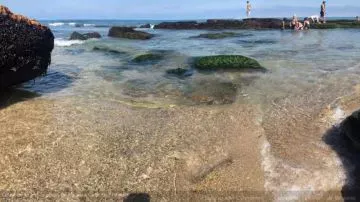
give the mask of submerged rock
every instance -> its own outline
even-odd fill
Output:
[[[127,27],[111,27],[109,31],[108,36],[118,38],[134,39],[143,40],[151,39],[153,36],[153,35],[146,32],[138,31],[134,30],[133,28]]]
[[[54,47],[54,37],[50,29],[42,25],[38,22],[27,18],[21,15],[14,14],[6,7],[0,5],[0,84],[0,88],[3,88],[22,83],[33,79],[46,73],[47,69],[51,62],[51,53]]]
[[[218,55],[216,56],[208,56],[195,58],[194,65],[194,67],[200,70],[217,70],[221,69],[226,70],[256,70],[265,71],[265,68],[264,68],[254,59],[239,55]]]
[[[192,74],[191,70],[182,68],[178,68],[174,69],[170,69],[165,72],[169,75],[173,75],[179,77],[187,77],[192,75]]]
[[[198,38],[215,39],[220,39],[232,37],[236,37],[237,35],[237,33],[231,32],[223,32],[219,33],[209,33],[201,34],[195,37],[191,37],[194,38]]]
[[[341,127],[342,134],[343,134],[350,139],[353,145],[356,149],[360,150],[360,110],[359,110],[355,112],[350,116],[348,117],[342,122]]]
[[[151,62],[155,62],[160,60],[164,58],[164,55],[157,53],[146,53],[148,54],[144,54],[136,56],[136,57],[131,61],[136,63]]]
[[[93,49],[93,51],[98,51],[111,53],[116,54],[125,54],[125,52],[120,51],[113,49],[111,49],[107,47],[95,46]]]
[[[72,33],[69,40],[87,40],[93,38],[101,38],[101,35],[99,33],[95,32],[88,33],[82,34],[75,31],[75,32]]]
[[[226,82],[213,80],[206,80],[202,81],[199,81],[192,85],[190,92],[186,93],[187,94],[185,96],[189,99],[195,104],[218,105],[231,104],[235,102],[237,94],[237,86],[234,84],[230,82]]]

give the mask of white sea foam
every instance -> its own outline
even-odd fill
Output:
[[[84,24],[85,27],[94,27],[96,25],[94,24]]]
[[[62,26],[65,24],[62,22],[55,22],[53,23],[49,23],[49,26],[56,26],[54,27],[58,26]]]
[[[275,201],[297,201],[310,196],[317,196],[322,194],[321,192],[332,190],[343,186],[346,178],[345,173],[342,167],[342,164],[338,157],[334,154],[328,156],[324,156],[324,161],[327,165],[325,169],[317,170],[309,170],[305,168],[295,168],[289,165],[282,160],[277,158],[271,154],[271,146],[269,142],[265,140],[261,149],[262,161],[262,165],[265,175],[265,190],[274,194]]]
[[[151,24],[150,23],[150,28],[153,29],[154,29],[155,25]]]
[[[85,41],[75,40],[67,40],[59,38],[60,39],[55,39],[54,44],[55,42],[55,46],[64,47],[66,47],[78,44],[83,44],[84,42]]]
[[[76,23],[75,22],[71,22],[67,24],[70,26],[76,26]]]

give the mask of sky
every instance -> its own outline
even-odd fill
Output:
[[[150,19],[159,20],[192,19],[227,18],[243,18],[245,15],[246,0],[52,0],[0,0],[0,4],[9,7],[13,12],[22,14],[37,19],[107,19]],[[288,17],[294,14],[298,16],[304,16],[319,15],[319,10],[322,0],[252,0],[251,3],[253,8],[252,13],[252,17]],[[341,17],[351,17],[360,15],[360,0],[329,0],[327,3],[327,12],[328,16]]]

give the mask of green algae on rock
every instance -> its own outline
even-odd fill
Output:
[[[148,53],[140,55],[139,55],[135,57],[132,61],[133,62],[139,63],[146,62],[151,62],[158,61],[164,58],[164,55],[156,53]]]
[[[315,24],[311,25],[311,28],[316,29],[341,29],[356,28],[360,28],[360,23],[355,21],[332,21],[322,24]]]
[[[200,70],[217,70],[221,69],[232,70],[244,70],[248,69],[265,71],[265,68],[264,68],[254,59],[240,55],[217,55],[215,56],[209,56],[199,57],[195,58],[194,63],[194,67]]]

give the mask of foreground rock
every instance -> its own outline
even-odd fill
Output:
[[[22,83],[33,79],[46,73],[48,67],[51,61],[51,52],[54,47],[54,37],[51,31],[47,27],[43,26],[35,20],[31,20],[21,15],[14,14],[7,8],[3,6],[0,6],[0,44],[1,42],[0,51],[0,88],[3,88]]]
[[[360,110],[359,110],[355,112],[350,116],[345,119],[341,125],[341,129],[343,134],[347,136],[351,141],[353,145],[356,149],[360,150]]]
[[[111,28],[109,31],[108,36],[118,38],[134,39],[141,40],[145,40],[150,39],[154,36],[153,35],[145,32],[133,30],[135,29],[128,27],[111,27]]]
[[[88,33],[82,34],[77,32],[73,32],[71,35],[69,40],[86,40],[94,38],[101,38],[101,35],[99,33],[95,32]]]
[[[227,70],[248,70],[265,71],[265,68],[264,68],[254,59],[239,55],[218,55],[216,56],[208,56],[195,58],[194,65],[194,67],[200,70],[220,70],[218,69]]]

